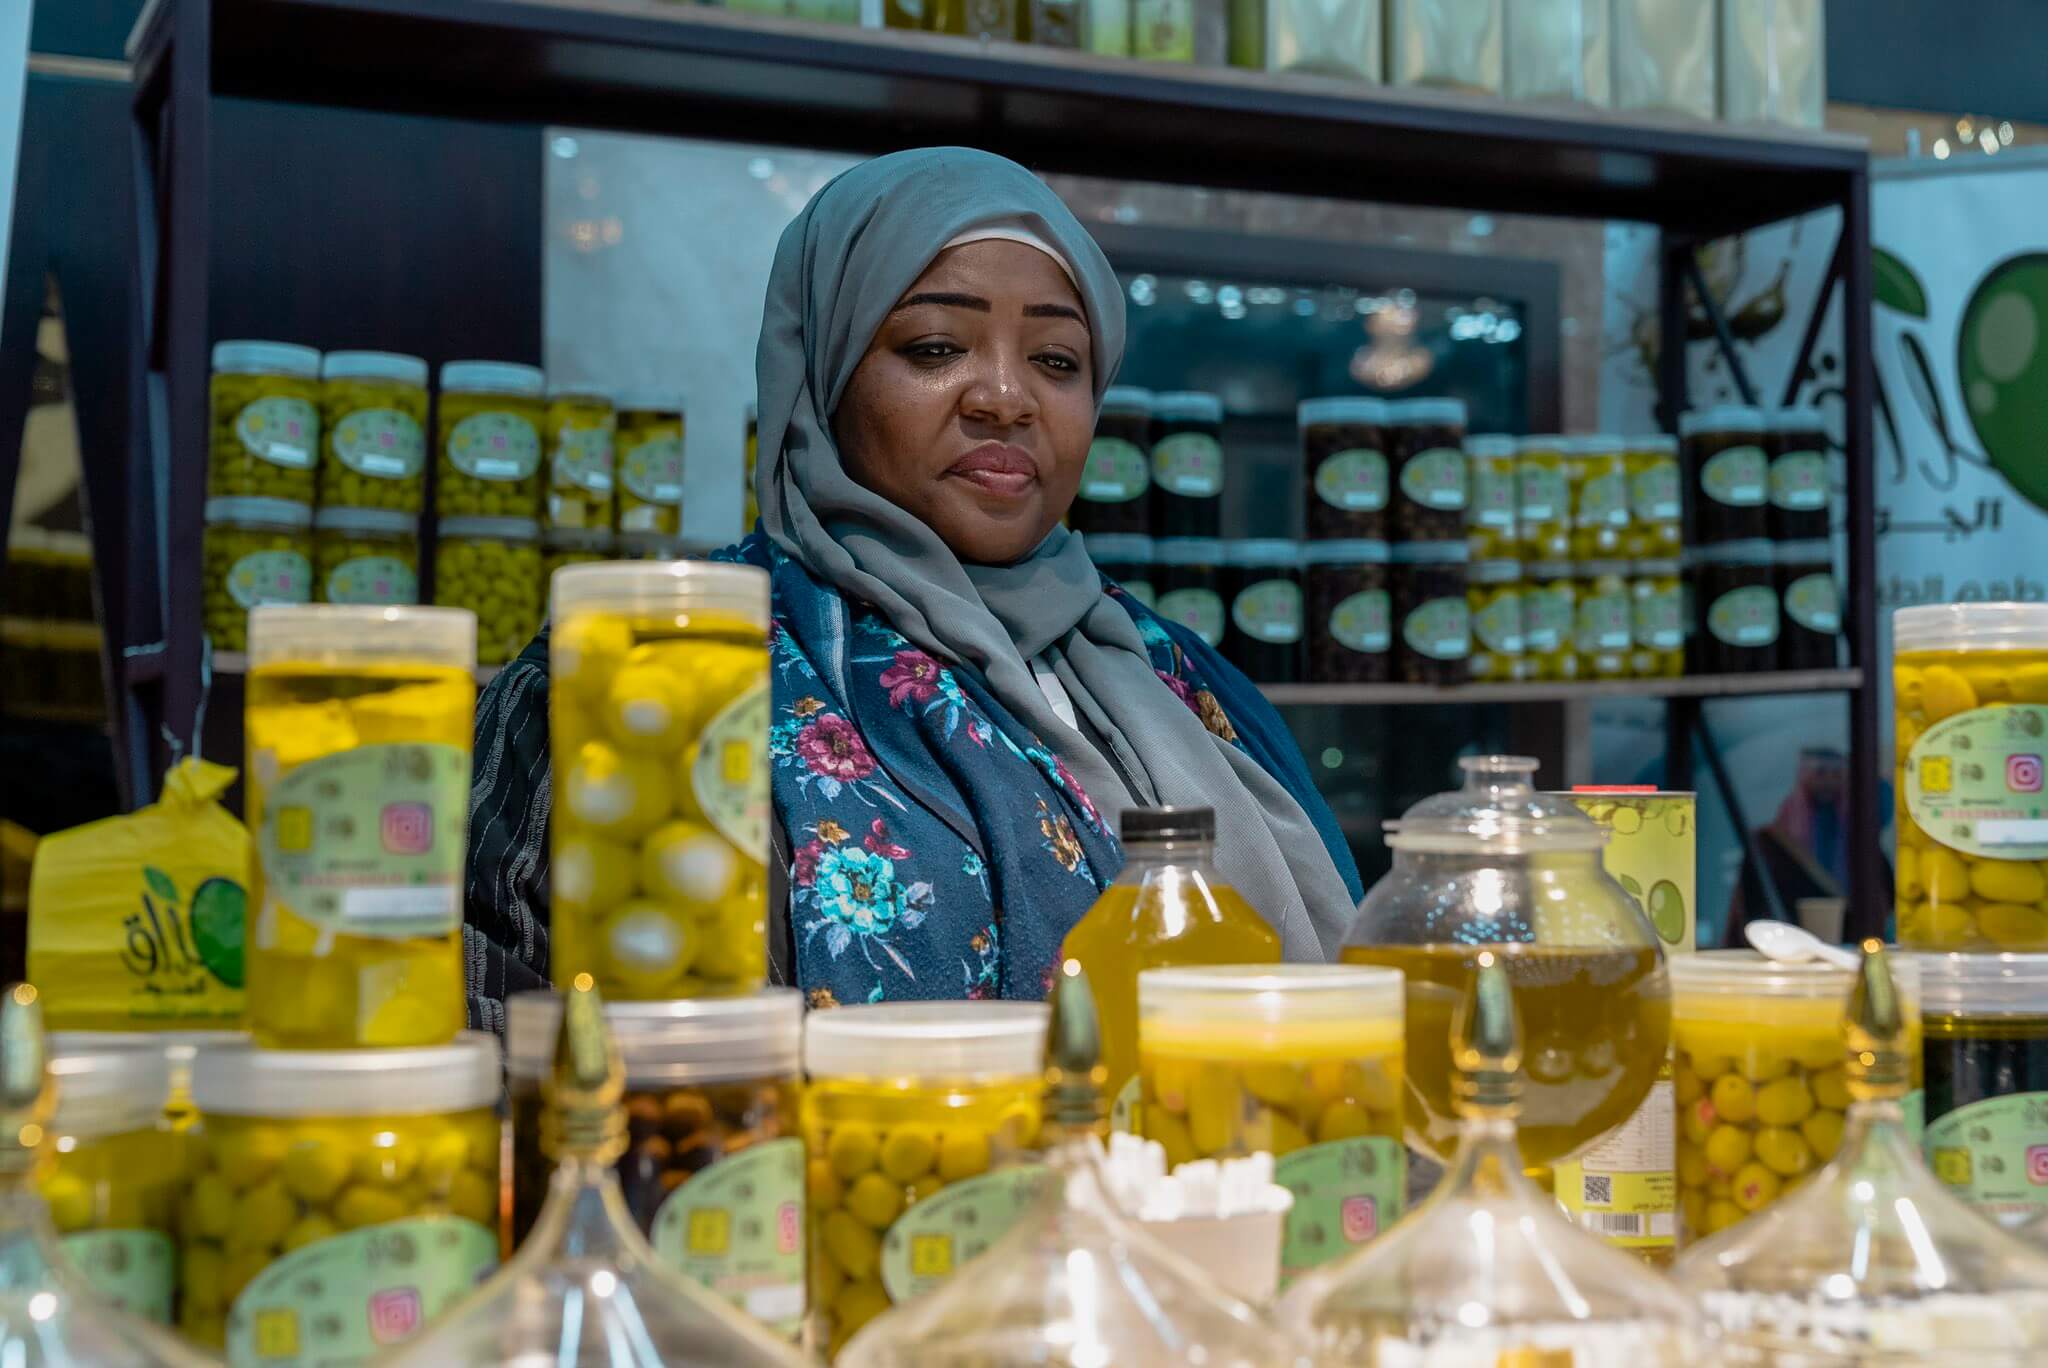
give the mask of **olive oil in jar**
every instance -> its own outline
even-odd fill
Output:
[[[1930,1169],[1958,1197],[2010,1229],[2048,1211],[2048,1184],[2043,1183],[2036,1152],[2048,1123],[2048,954],[1920,954],[1909,961],[1919,972],[1922,997],[1925,1106],[1924,1152]]]

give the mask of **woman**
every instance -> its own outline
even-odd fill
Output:
[[[925,149],[868,161],[825,186],[783,235],[773,264],[758,355],[761,530],[721,555],[765,568],[773,583],[771,767],[776,828],[770,942],[775,971],[820,1004],[903,998],[1040,997],[1063,936],[1120,866],[1116,817],[1126,806],[1197,802],[1218,809],[1219,869],[1280,931],[1290,959],[1327,956],[1361,895],[1357,870],[1288,733],[1254,687],[1190,632],[1160,620],[1101,577],[1062,520],[1078,489],[1100,399],[1121,362],[1125,315],[1120,287],[1100,249],[1050,189],[1016,164],[975,150]],[[493,1027],[505,991],[541,982],[546,972],[546,631],[488,690],[478,720],[469,898],[473,1015]]]

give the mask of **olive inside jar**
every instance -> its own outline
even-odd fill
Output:
[[[1214,538],[1161,538],[1154,542],[1155,582],[1159,595],[1156,610],[1163,617],[1186,626],[1212,647],[1220,647],[1224,635],[1227,610],[1224,594],[1224,542]]]
[[[1468,548],[1463,540],[1451,542],[1397,544],[1392,550],[1392,606],[1395,624],[1395,679],[1405,683],[1446,685],[1466,683],[1470,678],[1471,618],[1467,595]]]
[[[802,995],[794,989],[772,988],[744,997],[605,1003],[605,1014],[623,1064],[628,1147],[614,1165],[627,1208],[664,1262],[773,1328],[794,1336],[805,1313],[805,1154],[798,1123],[797,1094],[801,1068]],[[555,1164],[542,1145],[543,1086],[551,1071],[562,1007],[560,995],[544,990],[517,994],[507,1001],[506,1032],[508,1089],[512,1124],[512,1239],[524,1241],[545,1201]],[[727,1238],[705,1239],[705,1224],[723,1222]]]
[[[1779,597],[1774,579],[1771,544],[1765,540],[1718,544],[1700,551],[1696,571],[1695,606],[1698,617],[1697,629],[1689,643],[1691,672],[1705,674],[1744,673],[1776,669],[1780,631]]]
[[[1158,537],[1213,538],[1219,535],[1221,499],[1225,481],[1225,457],[1221,436],[1224,408],[1220,396],[1199,392],[1156,393],[1152,406],[1153,426],[1151,517],[1153,535]]]
[[[1701,546],[1725,542],[1741,542],[1764,538],[1768,532],[1769,459],[1765,449],[1766,425],[1762,410],[1746,406],[1725,406],[1682,413],[1678,426],[1693,529],[1688,543]]]
[[[1298,681],[1304,622],[1300,551],[1295,542],[1276,539],[1241,541],[1230,546],[1230,604],[1223,645],[1225,656],[1257,683],[1288,683]]]
[[[1149,390],[1116,385],[1105,392],[1076,500],[1068,512],[1068,523],[1072,530],[1086,534],[1147,535],[1151,530],[1151,428],[1153,420],[1153,396]]]
[[[1318,683],[1380,683],[1389,679],[1392,611],[1389,590],[1389,547],[1380,540],[1313,541],[1305,547],[1304,595],[1305,599],[1308,679]]]
[[[1388,404],[1376,398],[1344,396],[1303,400],[1297,410],[1305,479],[1305,526],[1309,540],[1386,540],[1389,485],[1386,424]]]
[[[1464,537],[1469,492],[1465,448],[1466,408],[1462,401],[1447,399],[1415,399],[1388,404],[1388,431],[1394,474],[1392,530],[1395,540],[1414,542],[1445,542]]]
[[[1774,541],[1791,542],[1825,539],[1829,532],[1828,436],[1821,414],[1813,409],[1786,409],[1774,412],[1768,418],[1769,488],[1768,532]]]

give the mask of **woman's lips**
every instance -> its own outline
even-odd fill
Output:
[[[949,467],[948,474],[959,477],[985,492],[1014,498],[1025,493],[1038,481],[1037,465],[1029,453],[1018,447],[996,443],[988,443],[973,450]]]

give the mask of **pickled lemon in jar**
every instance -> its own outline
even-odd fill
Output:
[[[885,1310],[932,1288],[999,1238],[1035,1196],[1042,1169],[1027,1162],[1038,1147],[1042,1108],[1042,1063],[1048,1011],[1043,1003],[949,1002],[855,1006],[811,1013],[806,1024],[803,1056],[808,1082],[802,1098],[811,1253],[809,1294],[814,1338],[833,1358],[856,1331]]]
[[[557,572],[552,585],[551,747],[554,765],[552,966],[558,981],[588,971],[610,1001],[749,994],[766,982],[766,861],[768,850],[768,581],[764,571],[744,565],[674,561],[574,565]]]
[[[247,816],[257,849],[247,991],[250,1029],[260,1044],[284,1050],[442,1044],[460,1031],[467,1015],[460,933],[474,703],[474,615],[463,609],[326,605],[260,608],[252,612],[246,712]]]

